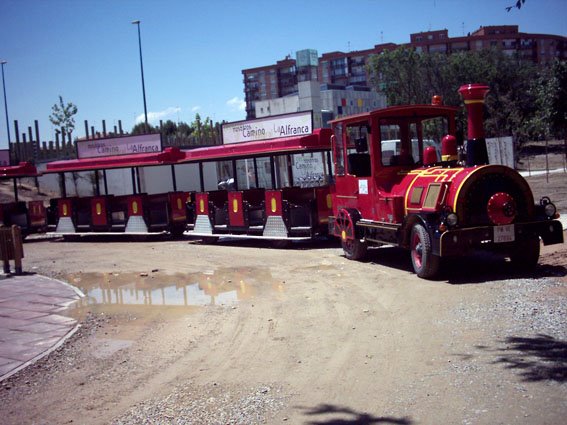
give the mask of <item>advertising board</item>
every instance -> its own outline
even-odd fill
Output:
[[[161,134],[156,133],[154,134],[149,134],[108,138],[85,140],[76,142],[77,150],[77,156],[79,159],[133,154],[145,153],[162,152]]]
[[[223,124],[222,128],[223,140],[224,144],[238,143],[287,137],[299,136],[311,134],[313,130],[313,122],[312,111],[305,111],[296,113],[272,116],[254,120],[229,123]]]
[[[498,164],[507,166],[511,168],[515,168],[514,151],[514,144],[511,136],[504,137],[488,138],[486,140],[487,151],[490,164]]]

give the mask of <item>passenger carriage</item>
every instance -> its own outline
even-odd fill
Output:
[[[56,233],[67,234],[96,234],[112,233],[145,234],[156,232],[168,232],[175,236],[179,236],[186,230],[186,204],[190,196],[187,192],[177,190],[174,165],[183,155],[178,148],[167,148],[161,152],[56,161],[47,164],[45,174],[57,173],[61,176],[62,188],[62,197],[51,200],[52,219],[51,227]],[[147,194],[141,190],[139,169],[146,167],[155,167],[158,166],[171,166],[172,192]],[[94,193],[90,196],[67,196],[65,174],[86,172],[91,175],[94,186]],[[130,193],[117,195],[109,192],[106,173],[112,170],[125,170],[131,174]]]
[[[307,135],[224,145],[185,151],[185,158],[179,163],[191,163],[199,166],[200,190],[194,194],[193,221],[189,223],[191,236],[199,237],[208,242],[216,241],[220,237],[263,239],[272,241],[276,246],[282,246],[294,240],[306,240],[326,234],[328,217],[331,210],[330,186],[331,172],[330,143],[331,129],[318,129]],[[217,169],[217,181],[207,181],[204,176],[203,168],[208,166]],[[304,172],[303,166],[310,167],[310,172]]]

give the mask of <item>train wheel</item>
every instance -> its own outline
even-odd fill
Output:
[[[340,231],[341,244],[346,258],[352,260],[360,260],[365,257],[367,250],[367,243],[356,236],[355,222],[356,218],[359,218],[358,212],[354,210],[341,209],[338,214],[336,219],[339,231]]]
[[[341,244],[346,258],[350,260],[362,260],[366,256],[367,248],[367,243],[364,241],[356,238],[354,239],[341,239]]]
[[[279,240],[271,240],[270,243],[271,247],[277,249],[286,249],[290,247],[291,245],[291,240],[281,239]]]
[[[182,227],[175,227],[170,230],[170,235],[172,239],[180,239],[183,237],[185,229]]]
[[[433,277],[438,273],[440,264],[440,256],[433,255],[430,236],[422,224],[415,224],[412,229],[410,242],[411,256],[412,264],[415,272],[419,277],[428,279]]]
[[[535,238],[525,241],[520,244],[510,256],[511,263],[513,264],[514,268],[520,271],[526,271],[533,270],[536,266],[538,262],[540,251],[540,242],[539,238]]]

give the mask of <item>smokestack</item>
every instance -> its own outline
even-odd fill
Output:
[[[488,164],[488,157],[483,122],[483,109],[485,97],[489,90],[488,86],[480,84],[468,84],[460,87],[459,92],[463,98],[467,110],[468,120],[468,131],[467,150],[466,165],[469,166]]]

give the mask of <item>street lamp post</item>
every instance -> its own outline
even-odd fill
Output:
[[[4,66],[7,62],[6,60],[1,60],[0,62],[2,70],[2,76],[3,90],[5,110],[6,122],[8,141],[8,151],[11,152],[11,140],[10,136],[9,117],[8,113],[7,100],[5,83]],[[18,196],[17,184],[17,180],[15,177],[13,180],[15,201],[17,202],[19,201]],[[16,156],[16,164],[18,161],[18,150]],[[10,158],[8,166],[11,162]]]
[[[4,65],[8,62],[4,60],[1,61],[2,73],[3,90],[4,100],[5,110],[6,124],[7,130],[8,144],[9,148],[11,144],[10,131],[9,124],[9,120],[7,104],[6,89],[5,84],[4,69]]]
[[[144,106],[145,126],[145,131],[148,131],[149,126],[148,125],[148,121],[146,101],[145,87],[144,78],[143,66],[142,53],[141,39],[140,26],[140,20],[136,20],[131,23],[137,25],[139,44],[139,54],[140,58],[141,76],[142,82],[143,98]]]

